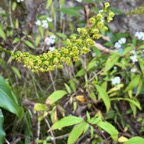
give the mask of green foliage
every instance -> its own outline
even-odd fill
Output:
[[[36,142],[45,144],[50,143],[66,143],[70,144],[77,143],[101,143],[103,139],[106,143],[115,141],[116,143],[121,142],[125,144],[134,143],[144,143],[142,137],[133,137],[144,132],[143,125],[143,116],[140,115],[143,108],[143,104],[144,84],[144,57],[143,52],[144,46],[142,40],[138,40],[126,32],[115,34],[108,28],[108,24],[113,18],[114,14],[123,14],[123,12],[116,8],[109,8],[110,3],[100,3],[103,1],[83,0],[84,3],[74,2],[80,6],[75,6],[67,7],[67,1],[63,0],[57,1],[48,0],[46,6],[48,13],[40,16],[36,13],[37,22],[32,21],[27,25],[23,18],[22,11],[23,7],[27,6],[13,1],[9,5],[9,13],[2,16],[2,21],[0,21],[0,31],[1,43],[0,50],[2,57],[0,60],[0,65],[2,68],[1,75],[7,76],[12,85],[16,91],[18,96],[25,108],[24,114],[23,107],[19,106],[17,98],[7,81],[0,77],[0,96],[3,102],[0,102],[0,107],[16,115],[20,118],[23,116],[21,127],[13,122],[13,127],[10,131],[17,131],[26,137],[21,143],[26,143]],[[0,111],[0,144],[5,136],[3,125],[3,115],[6,115]],[[135,131],[135,127],[131,123],[134,121],[141,126],[139,132]],[[115,46],[116,41],[121,43],[119,49],[113,50]],[[127,42],[123,43],[120,38],[127,38]],[[49,43],[49,37],[53,37],[53,42]],[[125,134],[132,137],[129,139],[123,136]],[[16,12],[20,17],[14,16]],[[12,59],[16,60],[19,63],[15,63]],[[103,10],[99,9],[103,4]],[[11,54],[10,59],[8,55],[3,54]],[[80,16],[84,10],[84,15]],[[13,13],[10,13],[11,8]],[[38,140],[35,139],[37,136]]]
[[[23,108],[19,106],[17,99],[10,87],[8,83],[6,82],[7,81],[2,78],[4,77],[0,77],[0,97],[3,101],[0,102],[0,107],[5,109],[15,114],[16,115],[20,118],[22,118],[23,114]]]
[[[83,121],[83,119],[75,116],[69,116],[65,117],[57,122],[52,126],[52,130],[57,129],[59,129],[67,126],[71,126],[75,124],[77,124]]]
[[[4,139],[6,134],[5,133],[3,128],[3,124],[4,120],[3,114],[0,108],[0,144],[4,143]]]
[[[105,89],[97,85],[96,84],[97,91],[98,89],[99,97],[103,99],[101,100],[103,100],[106,107],[107,113],[110,109],[110,100],[107,93],[106,93]]]
[[[138,143],[139,144],[143,144],[144,143],[144,139],[140,137],[137,136],[137,137],[130,138],[129,140],[124,143],[125,144],[134,144]]]
[[[47,98],[46,103],[47,104],[53,104],[63,97],[67,94],[67,92],[63,90],[58,90],[54,92]]]
[[[103,12],[98,14],[98,15],[91,18],[89,20],[90,25],[88,27],[82,28],[78,28],[77,30],[79,34],[80,35],[72,35],[69,40],[68,38],[65,42],[66,43],[65,46],[53,51],[49,51],[48,53],[43,53],[42,55],[36,56],[31,54],[27,52],[23,52],[23,53],[19,51],[15,52],[12,54],[12,58],[17,60],[19,62],[24,62],[24,65],[30,69],[34,72],[38,72],[39,71],[44,72],[51,71],[58,68],[63,68],[63,63],[67,64],[65,65],[71,65],[72,63],[72,59],[75,63],[76,62],[80,60],[79,56],[80,56],[89,52],[90,52],[90,47],[95,45],[95,43],[93,39],[99,39],[101,36],[100,32],[104,32],[103,33],[108,29],[102,21],[102,20],[107,19],[107,22],[110,22],[114,16],[114,13],[110,10],[108,8],[109,6],[106,2],[105,8],[104,6]],[[35,48],[34,47],[30,41],[24,40],[25,44],[31,48]]]

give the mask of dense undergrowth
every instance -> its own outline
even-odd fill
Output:
[[[109,144],[116,144],[120,143],[129,144],[144,144],[144,127],[143,112],[144,106],[143,104],[144,100],[143,96],[144,92],[144,57],[143,53],[144,49],[144,32],[133,32],[136,34],[131,36],[128,32],[122,33],[113,33],[110,29],[108,23],[113,21],[114,15],[121,15],[125,14],[117,8],[111,8],[108,2],[92,0],[86,0],[82,2],[80,0],[74,1],[64,1],[66,0],[54,1],[50,0],[41,2],[30,3],[19,1],[9,0],[8,6],[3,4],[0,10],[0,50],[1,54],[0,63],[0,130],[0,144],[6,143],[19,144],[35,144],[39,143],[46,144],[100,144],[104,143]]]

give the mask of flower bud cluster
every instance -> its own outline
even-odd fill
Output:
[[[89,21],[91,25],[89,27],[81,28],[77,28],[79,35],[74,34],[70,36],[70,39],[67,39],[65,42],[65,46],[58,49],[54,49],[51,51],[49,51],[38,56],[33,55],[27,52],[22,52],[18,51],[13,53],[12,56],[12,58],[17,60],[19,62],[23,62],[26,67],[30,69],[34,72],[40,72],[38,71],[44,72],[51,71],[58,68],[63,68],[63,63],[65,63],[67,65],[71,65],[73,60],[75,62],[76,62],[80,60],[80,56],[89,52],[91,47],[95,45],[95,41],[92,39],[99,39],[101,35],[100,36],[100,32],[103,32],[107,30],[107,28],[104,23],[104,19],[112,19],[112,18],[114,15],[112,11],[108,10],[109,4],[110,3],[105,3],[105,5],[102,11],[99,12],[97,16],[92,17]],[[49,44],[51,41],[52,43],[51,38],[54,42],[55,41],[55,37],[48,37],[45,41],[49,46]]]

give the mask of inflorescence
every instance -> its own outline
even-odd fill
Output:
[[[73,60],[75,62],[76,62],[80,60],[80,56],[89,52],[90,51],[90,47],[95,45],[95,43],[94,39],[99,39],[101,36],[100,32],[104,32],[109,29],[105,26],[105,19],[109,22],[113,19],[114,15],[114,13],[110,10],[107,8],[111,5],[107,2],[106,2],[103,9],[99,11],[99,13],[95,16],[89,19],[90,26],[88,26],[84,28],[78,28],[77,30],[79,34],[77,35],[71,35],[69,40],[67,38],[65,46],[58,49],[54,49],[53,51],[49,51],[38,56],[33,55],[28,52],[23,52],[19,51],[15,52],[12,54],[12,58],[19,62],[23,62],[26,67],[34,72],[46,72],[51,71],[58,68],[63,68],[63,63],[65,63],[67,65],[71,65]]]

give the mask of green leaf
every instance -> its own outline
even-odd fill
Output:
[[[96,124],[100,122],[101,121],[102,121],[101,117],[96,117],[98,118],[94,117],[92,118],[88,121],[88,122],[93,125],[94,124]]]
[[[65,0],[60,0],[60,5],[62,5],[63,6],[65,2]]]
[[[17,76],[17,77],[21,79],[21,75],[19,71],[16,67],[11,66],[11,68],[13,71]]]
[[[75,126],[70,133],[68,140],[68,144],[74,144],[77,139],[79,138],[82,133],[86,132],[89,126],[85,121],[82,121],[82,122]]]
[[[139,59],[139,63],[140,67],[141,70],[143,75],[144,75],[144,59],[140,58],[142,59]]]
[[[84,69],[82,68],[76,73],[76,77],[80,77],[84,75]]]
[[[34,106],[34,110],[37,111],[43,111],[47,110],[47,106],[44,104],[36,103]]]
[[[109,111],[110,107],[110,100],[108,95],[104,88],[101,87],[97,85],[96,86],[97,91],[98,89],[99,97],[103,99],[101,100],[103,100],[106,107],[107,113]]]
[[[61,38],[66,38],[67,36],[63,33],[57,32],[56,35]]]
[[[125,55],[130,52],[133,48],[129,46],[128,48],[127,46],[124,50],[122,54]]]
[[[110,56],[106,62],[104,70],[104,72],[106,72],[112,68],[116,63],[120,57],[121,55],[118,53],[114,53],[114,54]]]
[[[3,123],[4,119],[1,109],[0,110],[0,143],[3,144],[4,142],[5,135],[6,135],[3,128]]]
[[[29,47],[33,49],[35,49],[34,45],[29,41],[28,40],[24,40],[24,43]]]
[[[4,109],[8,110],[8,111],[13,113],[15,114],[20,118],[21,118],[23,114],[23,110],[22,107],[19,106],[18,103],[17,99],[13,92],[8,84],[3,78],[4,77],[0,77],[0,99],[3,101],[0,101],[0,107],[2,107]]]
[[[58,121],[53,125],[51,129],[54,130],[55,129],[59,129],[64,127],[71,126],[75,124],[77,124],[83,121],[83,119],[75,116],[68,116],[66,117],[65,117]]]
[[[22,117],[23,113],[23,109],[9,97],[5,92],[0,89],[0,99],[2,99],[2,101],[0,103],[0,107],[2,107],[2,108],[7,110],[12,113],[15,114],[20,118]]]
[[[125,144],[144,144],[144,138],[137,136],[134,137],[129,139],[129,140],[124,143]]]
[[[60,11],[65,14],[72,16],[80,16],[80,15],[75,8],[61,8]]]
[[[136,106],[141,110],[142,109],[140,104],[138,100],[133,98],[134,99],[130,98],[111,98],[111,102],[113,100],[119,100],[117,101],[122,100],[128,101]]]
[[[140,80],[140,75],[136,75],[132,80],[127,87],[126,86],[125,92],[131,90],[137,86]]]
[[[93,68],[94,68],[96,64],[96,60],[95,59],[93,60],[92,61],[88,63],[87,70],[88,71]]]
[[[39,35],[37,35],[35,41],[35,45],[38,46],[40,42],[41,38],[41,36]]]
[[[110,123],[105,121],[106,122],[100,121],[95,125],[97,125],[108,133],[109,133],[113,140],[116,141],[118,140],[118,132],[116,128],[111,124]]]
[[[14,1],[12,4],[12,10],[14,11],[16,9],[17,5],[16,1],[15,3]]]
[[[6,40],[6,36],[4,31],[3,30],[1,24],[0,27],[0,37],[1,37],[5,40]]]
[[[46,103],[47,104],[53,104],[63,97],[67,94],[67,92],[63,90],[58,90],[54,92],[47,98]]]
[[[14,44],[20,41],[21,39],[17,37],[15,38],[14,39],[12,43],[13,44]]]
[[[65,82],[64,84],[66,89],[69,94],[71,94],[71,89]]]
[[[49,8],[51,5],[53,0],[47,0],[47,4],[46,8]]]
[[[73,91],[74,93],[76,90],[76,85],[73,79],[70,79],[69,82],[69,84]]]

